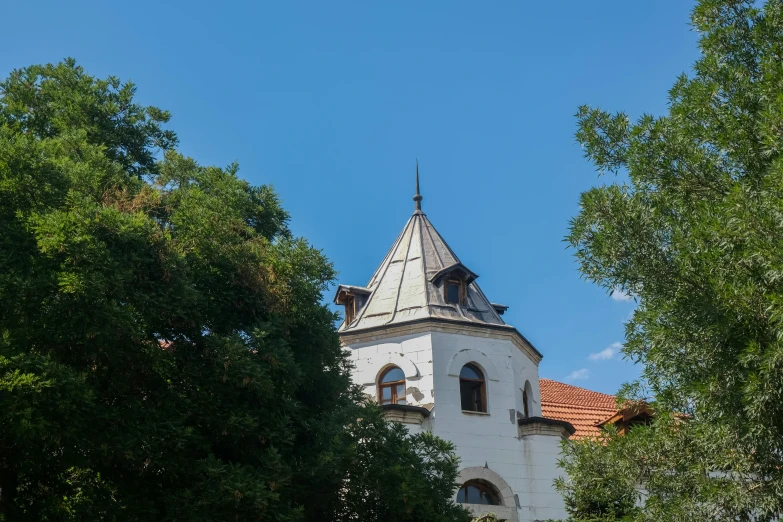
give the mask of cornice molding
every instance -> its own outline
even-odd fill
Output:
[[[339,332],[340,339],[343,346],[381,341],[389,338],[433,332],[453,334],[510,341],[528,357],[537,366],[543,357],[541,353],[514,327],[506,325],[491,326],[485,324],[479,325],[466,322],[446,320],[434,318],[427,318],[406,323],[364,329]]]
[[[531,417],[518,419],[518,431],[520,439],[532,435],[540,435],[559,436],[566,440],[575,433],[575,428],[569,422],[560,420],[542,417]]]
[[[387,420],[407,424],[423,425],[425,419],[430,416],[430,410],[423,407],[411,405],[388,404],[380,406]]]

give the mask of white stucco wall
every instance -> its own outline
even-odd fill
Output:
[[[522,393],[526,383],[530,384],[529,416],[541,416],[540,396],[537,365],[510,340],[436,331],[400,336],[349,345],[355,367],[353,377],[355,382],[363,385],[366,393],[377,398],[377,380],[380,372],[391,364],[401,367],[406,374],[407,404],[427,407],[432,413],[421,426],[408,426],[412,432],[424,429],[455,443],[463,470],[485,469],[501,478],[505,485],[493,484],[506,505],[503,510],[494,509],[506,519],[511,512],[516,516],[508,519],[528,522],[566,517],[562,498],[555,492],[552,482],[559,473],[556,462],[560,452],[560,437],[553,435],[529,435],[521,438],[516,420],[523,410]],[[484,370],[487,395],[487,414],[463,412],[460,403],[458,370],[467,362],[472,362]],[[475,513],[492,510],[492,506],[472,506]],[[511,496],[501,490],[506,486],[513,492]]]

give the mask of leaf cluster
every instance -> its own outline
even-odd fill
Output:
[[[584,277],[608,289],[621,288],[635,297],[639,306],[626,326],[625,354],[643,368],[642,383],[633,399],[650,399],[659,414],[654,426],[625,439],[613,437],[600,444],[576,445],[566,466],[575,477],[568,483],[560,482],[575,519],[583,520],[592,510],[581,503],[592,496],[602,503],[604,494],[624,503],[631,484],[645,493],[637,500],[643,507],[635,519],[656,520],[772,520],[783,507],[783,446],[783,387],[783,299],[783,156],[783,2],[772,0],[763,3],[740,0],[700,0],[692,12],[692,25],[700,34],[701,56],[690,75],[682,75],[670,90],[668,114],[657,118],[646,114],[633,123],[627,115],[586,107],[579,108],[577,138],[599,173],[621,173],[627,180],[584,192],[579,215],[572,220],[569,238]]]
[[[334,314],[322,304],[322,295],[334,278],[334,269],[321,252],[288,231],[288,216],[270,186],[252,186],[237,176],[238,166],[205,167],[177,152],[175,132],[165,128],[168,112],[134,102],[135,86],[113,77],[103,80],[91,77],[71,59],[60,63],[19,69],[0,83],[0,520],[191,521],[240,520],[274,521],[337,520],[382,520],[390,512],[396,520],[461,520],[464,513],[450,501],[457,469],[452,446],[430,436],[407,437],[403,429],[385,422],[375,407],[364,404],[350,381],[348,361],[335,333]]]

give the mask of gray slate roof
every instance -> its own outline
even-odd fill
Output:
[[[422,211],[417,209],[411,217],[366,287],[359,287],[371,292],[368,299],[351,324],[341,324],[339,332],[348,332],[399,324],[431,318],[460,322],[507,327],[492,305],[475,282],[476,275],[464,266]],[[445,302],[442,284],[438,277],[453,267],[459,267],[467,277],[467,302],[461,306]]]

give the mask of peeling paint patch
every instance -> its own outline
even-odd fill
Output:
[[[416,387],[408,387],[406,390],[406,395],[412,395],[414,399],[418,402],[419,402],[426,396]]]
[[[509,409],[509,413],[510,421],[512,424],[516,422],[516,410],[514,409]]]

